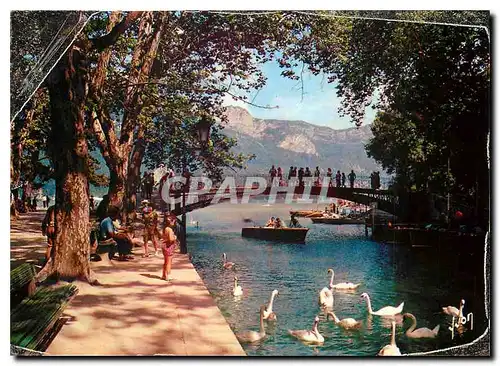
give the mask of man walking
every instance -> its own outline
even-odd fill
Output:
[[[336,187],[339,188],[341,184],[341,174],[339,169],[336,174]]]
[[[269,169],[270,179],[270,183],[272,184],[277,174],[277,171],[274,165],[273,164],[270,170]]]
[[[350,184],[350,188],[354,188],[354,183],[356,176],[356,175],[352,169],[351,172],[348,176],[348,177]]]

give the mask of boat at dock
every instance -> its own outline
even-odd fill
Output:
[[[261,227],[246,227],[242,229],[242,236],[244,237],[255,238],[264,240],[275,241],[286,243],[300,243],[305,244],[305,239],[309,228],[283,228]]]
[[[289,211],[290,213],[290,215],[294,215],[298,217],[305,217],[309,218],[316,217],[322,217],[324,213],[323,211],[315,210],[298,210],[296,211]]]
[[[348,224],[355,225],[364,224],[366,220],[362,219],[358,219],[346,217],[341,217],[337,218],[331,217],[319,217],[317,218],[312,218],[310,219],[314,222],[312,223],[317,223],[343,225],[350,225]]]
[[[315,223],[332,224],[336,225],[363,224],[365,223],[365,218],[358,216],[354,216],[341,215],[333,213],[326,213],[319,217],[312,217],[311,220]]]

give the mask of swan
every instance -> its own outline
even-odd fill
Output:
[[[330,289],[341,290],[352,290],[357,289],[360,285],[360,283],[356,284],[355,284],[351,282],[347,282],[339,283],[334,285],[333,283],[334,273],[333,269],[328,269],[328,273],[330,273],[331,272]]]
[[[333,295],[332,291],[325,287],[320,291],[319,296],[319,305],[323,307],[332,308],[334,303]]]
[[[227,259],[226,253],[223,253],[222,257],[223,259],[223,268],[228,269],[232,269],[235,264],[236,263],[230,262],[228,262]]]
[[[316,316],[313,325],[312,330],[288,330],[288,333],[292,336],[302,341],[309,343],[313,343],[320,344],[324,343],[324,338],[319,332],[317,328],[319,322],[319,318],[320,317]]]
[[[320,291],[319,295],[319,299],[318,302],[320,306],[331,308],[333,308],[334,299],[333,298],[333,294],[331,290],[327,287],[325,287]],[[330,270],[328,270],[328,273],[330,273]]]
[[[396,324],[393,320],[392,323],[392,327],[391,342],[390,344],[385,346],[379,351],[378,356],[399,356],[402,354],[396,344],[395,339]]]
[[[351,318],[347,318],[340,320],[339,319],[333,312],[328,312],[327,314],[327,318],[328,320],[328,316],[332,316],[334,320],[334,323],[345,329],[350,329],[359,328],[363,322],[359,321],[354,320],[356,319]]]
[[[265,305],[260,306],[260,325],[259,332],[253,331],[246,331],[238,333],[236,333],[236,336],[240,343],[252,343],[257,342],[261,340],[266,337],[266,334],[264,328],[264,324],[263,319],[264,317]]]
[[[388,306],[382,308],[375,312],[372,310],[370,298],[368,294],[364,292],[361,296],[361,297],[366,299],[368,309],[370,314],[374,315],[383,316],[392,316],[398,314],[402,312],[404,306],[404,302],[401,303],[398,307]]]
[[[243,295],[243,291],[241,286],[239,285],[238,284],[238,279],[235,275],[234,280],[233,295],[235,296],[239,296]]]
[[[457,307],[452,306],[442,307],[443,312],[448,315],[450,315],[454,317],[461,317],[462,315],[463,308],[465,304],[465,300],[463,298],[460,302],[460,309],[455,308]]]
[[[406,313],[402,315],[411,319],[412,319],[412,323],[411,327],[406,330],[406,336],[410,338],[435,338],[437,335],[440,327],[439,323],[434,329],[431,330],[427,328],[423,328],[415,329],[417,324],[417,323],[416,319],[414,315],[410,313]]]
[[[278,290],[273,290],[271,296],[270,300],[267,306],[267,309],[264,310],[264,319],[266,320],[273,321],[277,320],[276,314],[274,313],[272,309],[273,305],[274,297],[278,295],[279,294]]]

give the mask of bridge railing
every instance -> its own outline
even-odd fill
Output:
[[[266,179],[267,184],[271,186],[272,180],[270,174],[255,173],[257,174],[244,174],[226,175],[225,177],[230,176],[234,178],[237,186],[244,186],[248,178],[255,177],[262,178]],[[354,182],[354,188],[363,188],[368,189],[372,188],[371,183],[371,178],[368,176],[357,176]],[[304,181],[308,181],[312,183],[309,184],[318,185],[322,185],[324,178],[328,178],[324,174],[319,177],[312,177],[304,178]],[[294,177],[289,180],[287,176],[284,175],[279,184],[286,186],[293,184],[298,185],[298,178]],[[379,189],[382,190],[388,189],[391,178],[381,177],[380,181],[380,185]],[[335,176],[330,179],[331,184],[336,187],[336,181]],[[350,188],[350,182],[346,176],[345,186],[340,186]],[[220,185],[220,183],[217,185],[213,185],[216,187]],[[319,180],[319,184],[315,183]]]
[[[210,192],[206,191],[197,193],[202,195],[213,194],[222,184],[237,188],[243,188],[248,185],[254,188],[259,184],[262,186],[262,182],[268,186],[280,186],[284,187],[293,186],[299,186],[300,183],[297,177],[293,177],[289,180],[285,178],[280,179],[276,177],[273,179],[267,174],[258,174],[236,175],[226,175],[222,181],[212,181]],[[329,184],[333,187],[338,187],[335,178],[328,180],[328,177],[321,176],[319,177],[304,177],[303,182],[303,186],[323,186],[323,184]],[[191,189],[190,185],[195,184],[196,179],[201,177],[193,175],[191,183],[183,188],[183,185],[180,181],[175,182],[170,189],[170,196],[178,196],[182,194],[183,189],[187,192]],[[361,176],[354,181],[353,188],[364,189],[372,189],[371,177]],[[371,194],[381,193],[389,187],[389,178],[381,178],[380,187],[372,192]],[[350,182],[346,181],[344,185],[340,184],[339,188],[350,188]],[[198,189],[203,189],[203,185],[198,179]],[[228,178],[232,178],[232,181],[227,181]]]

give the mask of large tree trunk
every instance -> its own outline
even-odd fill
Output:
[[[110,181],[108,190],[109,204],[115,206],[119,207],[121,210],[123,207],[125,194],[126,190],[127,172],[128,165],[126,161],[114,161],[113,165],[109,167],[110,173]]]
[[[132,213],[136,209],[137,205],[137,192],[139,187],[140,181],[140,169],[145,151],[144,130],[141,128],[137,136],[136,142],[132,154],[128,171],[127,180],[127,189],[126,210],[127,214]]]
[[[84,117],[88,88],[88,62],[86,58],[90,46],[102,52],[116,41],[121,34],[140,16],[141,12],[129,12],[126,17],[107,34],[91,41],[82,37],[71,46],[52,71],[47,81],[50,99],[52,131],[48,149],[53,158],[56,187],[56,210],[55,221],[56,237],[51,257],[37,277],[38,282],[51,275],[66,278],[75,278],[80,277],[94,283],[90,267],[89,202],[88,169],[88,150]]]
[[[87,176],[88,162],[88,150],[84,119],[87,88],[87,71],[86,50],[81,42],[71,47],[51,73],[48,81],[52,123],[52,132],[50,140],[50,148],[54,164],[56,188],[56,212],[55,225],[56,235],[53,252],[51,257],[38,276],[38,280],[42,280],[48,276],[54,276],[58,278],[80,278],[93,282],[90,266],[89,254],[89,188]]]
[[[96,134],[98,143],[110,171],[110,183],[108,193],[110,204],[122,208],[122,218],[125,219],[127,213],[135,208],[135,194],[137,182],[132,185],[128,183],[132,178],[137,180],[143,153],[135,159],[131,157],[132,150],[137,151],[135,145],[139,139],[134,139],[134,134],[143,105],[140,96],[144,86],[140,84],[148,80],[157,52],[163,28],[167,13],[143,12],[139,23],[138,40],[132,56],[132,64],[123,102],[124,112],[119,139],[115,134],[113,123],[109,117],[109,113],[102,109],[94,115],[93,128]],[[109,55],[103,52],[100,56],[92,82],[93,96],[96,100],[96,105],[100,104],[101,89],[104,85],[106,73],[109,62]],[[129,159],[133,159],[139,164],[129,169]],[[110,24],[116,22],[117,17],[112,17]],[[135,178],[126,176],[131,173]]]

